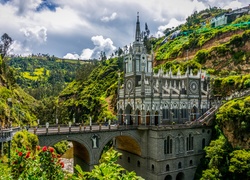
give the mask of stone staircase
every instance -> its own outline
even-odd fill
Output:
[[[215,117],[215,115],[218,109],[225,103],[230,100],[243,97],[248,96],[250,95],[250,89],[246,89],[246,90],[239,92],[238,91],[227,97],[222,101],[220,101],[214,102],[214,105],[207,111],[204,114],[194,121],[190,122],[189,125],[203,125],[208,126],[212,125],[212,121]]]

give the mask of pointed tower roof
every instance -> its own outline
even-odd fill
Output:
[[[140,29],[139,15],[139,12],[137,12],[137,18],[136,27],[135,38],[135,42],[139,42],[141,40],[141,36],[140,32],[141,34]]]

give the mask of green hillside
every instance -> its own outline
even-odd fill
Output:
[[[175,74],[179,71],[184,74],[187,68],[191,69],[194,74],[200,69],[206,70],[211,79],[211,90],[212,98],[223,100],[224,104],[219,110],[216,116],[213,140],[210,145],[205,149],[206,155],[197,171],[196,179],[234,179],[239,178],[250,179],[249,144],[250,127],[249,116],[250,112],[248,96],[225,102],[227,98],[236,92],[244,92],[248,90],[250,85],[250,15],[244,15],[223,26],[212,27],[209,23],[212,18],[226,11],[218,8],[211,8],[200,12],[196,12],[188,17],[186,23],[175,28],[165,30],[165,36],[160,38],[153,38],[148,41],[153,45],[154,55],[154,72],[162,68],[165,72],[170,70]],[[36,123],[36,119],[40,119],[42,124],[46,122],[55,123],[55,119],[59,118],[59,123],[67,123],[75,118],[76,123],[88,123],[90,116],[95,123],[103,122],[105,118],[116,120],[116,103],[118,74],[123,71],[123,60],[122,56],[90,63],[82,63],[78,61],[60,60],[54,56],[35,57],[16,57],[8,59],[0,59],[0,100],[1,120],[7,123],[9,119],[18,124]],[[7,104],[8,97],[13,100],[12,108]]]
[[[1,52],[0,59],[0,123],[2,127],[7,127],[14,126],[23,125],[27,126],[28,124],[33,125],[36,121],[36,111],[39,106],[39,102],[31,96],[23,91],[15,82],[15,78],[14,75],[15,71],[7,65],[6,51],[2,51],[2,47],[0,51]],[[13,40],[6,34],[2,35],[2,39],[5,43],[5,47],[3,49],[7,49],[9,44],[7,43]]]
[[[58,96],[59,93],[66,87],[68,83],[76,79],[81,79],[81,67],[85,65],[94,64],[97,62],[94,60],[90,63],[87,61],[74,60],[60,59],[53,56],[45,55],[33,55],[29,57],[13,57],[9,59],[8,64],[14,69],[16,82],[25,91],[36,99],[40,100],[45,98]]]

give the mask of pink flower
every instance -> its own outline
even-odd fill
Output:
[[[47,151],[47,146],[44,146],[42,149],[43,152]]]
[[[21,157],[22,156],[22,152],[19,152],[18,155],[19,156]]]
[[[40,146],[37,146],[36,149],[39,150],[40,150]]]

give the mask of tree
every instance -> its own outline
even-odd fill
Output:
[[[122,48],[119,47],[118,50],[115,51],[115,56],[116,54],[119,58],[121,56],[123,52]]]
[[[147,23],[145,23],[145,31],[143,32],[144,34],[143,39],[144,45],[146,48],[147,53],[150,53],[151,49],[151,44],[149,39],[150,31],[148,27]]]
[[[77,69],[76,74],[76,81],[83,81],[81,82],[87,81],[89,76],[95,67],[97,67],[97,64],[93,63],[84,63],[83,65],[79,65],[81,66]]]
[[[235,177],[245,179],[249,179],[250,177],[250,152],[243,149],[244,150],[237,150],[233,151],[230,155],[231,157],[230,162],[229,171],[232,172]]]
[[[8,34],[4,33],[1,37],[0,52],[2,58],[4,58],[7,54],[11,45],[13,40],[12,39]]]
[[[20,131],[16,133],[15,134],[12,140],[12,146],[13,150],[18,149],[16,148],[21,148],[23,147],[31,149],[31,150],[35,151],[36,147],[38,144],[38,138],[37,136],[33,134],[28,132],[29,131]]]
[[[100,54],[100,60],[107,60],[106,54],[105,51],[101,51]]]
[[[129,180],[131,179],[136,180],[140,180],[144,179],[139,176],[136,176],[135,172],[130,172],[126,171],[123,167],[118,164],[115,163],[117,160],[120,155],[121,157],[121,153],[119,153],[112,148],[110,148],[107,152],[103,154],[99,162],[101,164],[94,166],[94,169],[90,172],[83,172],[79,165],[76,165],[75,170],[76,168],[77,173],[74,178],[76,180],[88,179],[101,180],[118,179]]]

